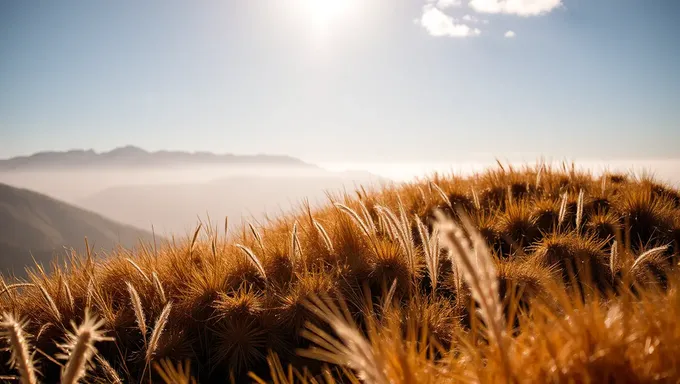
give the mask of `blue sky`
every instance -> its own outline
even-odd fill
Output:
[[[541,155],[576,158],[663,158],[680,156],[680,2],[673,0],[366,0],[132,1],[61,1],[1,1],[0,11],[0,157],[74,148],[105,150],[129,144],[149,149],[207,150],[216,152],[289,154],[313,162],[412,161],[458,161],[485,155],[534,157]]]

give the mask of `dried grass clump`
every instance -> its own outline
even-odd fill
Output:
[[[241,231],[221,234],[209,223],[201,224],[188,237],[156,246],[144,244],[133,250],[120,249],[108,258],[73,253],[64,265],[55,265],[50,275],[40,265],[30,269],[27,279],[0,279],[0,305],[4,366],[0,370],[0,378],[24,382],[224,382],[324,383],[593,382],[680,382],[680,273],[678,269],[680,242],[680,210],[677,190],[645,177],[607,174],[597,179],[570,164],[554,167],[542,162],[517,169],[503,164],[468,178],[439,175],[404,185],[389,185],[377,191],[356,190],[356,194],[329,194],[330,204],[315,210],[303,202],[299,213],[243,227]],[[68,358],[57,360],[60,344]],[[69,323],[82,324],[70,331]]]
[[[496,218],[496,232],[502,234],[502,238],[503,246],[501,250],[505,257],[517,250],[521,250],[534,242],[540,235],[540,230],[535,219],[532,215],[527,203],[514,203],[508,205],[503,213]]]
[[[229,293],[220,293],[218,297],[214,302],[213,306],[215,309],[214,318],[219,319],[239,319],[247,317],[255,318],[263,312],[263,302],[262,295],[256,292],[251,288],[244,286],[237,291]]]
[[[600,240],[612,240],[616,238],[616,236],[621,236],[622,230],[621,220],[619,216],[613,213],[609,212],[604,214],[596,214],[591,216],[586,226],[588,230],[596,235]]]
[[[217,347],[213,352],[211,358],[211,364],[215,370],[219,367],[224,369],[226,373],[238,373],[243,371],[245,367],[252,366],[265,358],[267,351],[268,334],[269,330],[255,318],[248,317],[240,319],[223,319],[216,325],[212,332],[216,337]]]
[[[287,293],[279,296],[274,308],[274,312],[278,324],[290,338],[297,340],[304,326],[305,322],[310,320],[311,316],[309,311],[305,305],[307,301],[314,297],[332,297],[339,291],[339,284],[335,277],[329,274],[316,272],[313,272],[300,277]]]
[[[416,265],[416,271],[412,270],[408,260],[405,258],[398,245],[387,241],[380,241],[376,247],[376,253],[370,256],[368,273],[365,279],[367,280],[372,291],[379,292],[381,287],[389,285],[392,281],[397,280],[397,291],[400,296],[407,292],[414,279],[421,275],[422,267],[420,263]]]
[[[605,249],[605,242],[597,239],[592,236],[584,237],[575,232],[571,232],[564,234],[551,234],[532,246],[531,260],[544,266],[560,271],[564,283],[568,285],[575,282],[581,286],[588,286],[593,284],[601,290],[609,289],[613,280],[609,266],[609,259]]]
[[[460,324],[464,314],[464,309],[456,306],[455,302],[435,297],[422,297],[417,300],[412,300],[408,302],[404,308],[399,308],[388,312],[387,322],[392,321],[396,321],[400,322],[403,330],[403,337],[407,336],[409,331],[408,327],[414,327],[421,332],[429,335],[429,341],[438,347],[450,349],[452,341],[456,334],[461,328]]]
[[[559,212],[560,214],[559,205],[551,199],[540,199],[542,200],[533,201],[531,204],[532,219],[539,230],[544,233],[549,233],[556,230],[559,219]]]
[[[674,217],[677,213],[677,208],[675,208],[673,203],[664,196],[655,196],[649,188],[643,185],[628,187],[617,196],[614,207],[623,217],[626,223],[628,235],[633,244],[646,244],[650,242],[669,242],[673,240],[670,238],[673,228],[673,221]]]
[[[512,304],[517,304],[522,309],[528,309],[532,300],[539,299],[545,301],[549,301],[551,297],[547,296],[549,286],[555,279],[555,269],[548,268],[539,263],[532,262],[534,260],[522,260],[518,261],[499,261],[497,264],[497,276],[499,283],[499,295],[505,299],[504,307],[507,307]]]

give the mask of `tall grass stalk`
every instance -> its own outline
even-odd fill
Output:
[[[68,332],[64,343],[59,346],[64,353],[58,357],[68,360],[62,370],[61,379],[61,384],[75,384],[86,376],[88,364],[97,351],[94,344],[100,341],[113,341],[113,339],[104,336],[100,329],[104,324],[103,320],[98,320],[92,316],[86,311],[84,319],[79,327],[72,321],[74,332]]]
[[[11,352],[10,357],[10,368],[16,368],[19,373],[19,377],[22,384],[37,384],[36,370],[33,361],[33,357],[29,350],[30,346],[27,340],[28,336],[24,331],[26,323],[16,319],[10,313],[3,313],[0,325],[1,332],[0,337],[6,340]]]
[[[241,250],[245,254],[248,261],[255,267],[262,277],[266,280],[267,278],[266,273],[262,264],[259,259],[250,248],[240,244],[235,244],[235,246]]]

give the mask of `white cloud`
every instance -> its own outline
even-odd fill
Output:
[[[516,34],[514,31],[510,30],[508,31],[503,35],[507,38],[513,38],[517,35]]]
[[[476,23],[489,24],[489,21],[485,19],[480,19],[474,16],[467,14],[463,16],[462,19],[463,20],[470,23]]]
[[[545,14],[550,12],[563,4],[561,0],[470,0],[469,6],[476,11],[482,13],[499,13],[514,14],[522,16],[536,16]]]
[[[437,1],[436,2],[436,6],[439,8],[444,9],[454,7],[458,7],[462,5],[462,0],[439,0]],[[430,2],[435,2],[433,1],[432,1]]]
[[[423,7],[423,13],[421,17],[417,22],[427,30],[430,35],[438,37],[444,36],[453,37],[464,37],[480,35],[481,31],[478,29],[473,29],[465,24],[459,24],[455,22],[453,18],[447,15],[437,8],[431,5],[427,5]]]

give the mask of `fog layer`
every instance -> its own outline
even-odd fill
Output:
[[[239,225],[243,220],[262,220],[267,216],[272,218],[300,205],[307,198],[312,205],[325,201],[327,192],[336,193],[345,189],[351,191],[359,184],[368,186],[386,181],[366,172],[332,172],[316,167],[302,167],[275,165],[222,166],[208,165],[204,166],[152,168],[141,167],[89,170],[42,170],[0,173],[0,181],[13,186],[30,189],[103,215],[108,218],[146,230],[154,229],[157,234],[169,236],[173,234],[183,236],[192,231],[200,220],[205,220],[209,217],[216,223],[222,223],[228,215],[231,225]]]

